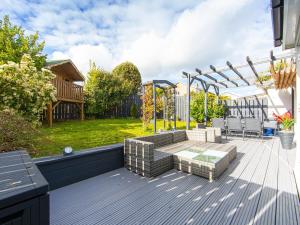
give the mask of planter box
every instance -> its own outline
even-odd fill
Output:
[[[294,132],[290,131],[279,131],[278,134],[280,138],[281,144],[283,149],[292,149],[293,147]]]

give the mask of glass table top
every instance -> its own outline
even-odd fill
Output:
[[[204,149],[200,147],[189,147],[174,154],[180,157],[207,162],[212,163],[216,163],[221,159],[225,157],[228,153],[226,152],[208,149]]]

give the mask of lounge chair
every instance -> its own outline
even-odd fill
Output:
[[[241,120],[240,118],[227,118],[227,132],[230,136],[232,132],[237,133],[242,133],[243,139],[244,137],[244,131]]]
[[[263,128],[262,124],[260,120],[255,118],[245,118],[244,131],[244,133],[256,133],[261,137],[263,138]]]
[[[227,134],[225,124],[225,122],[223,118],[213,118],[212,121],[212,127],[215,128],[220,128],[221,130],[221,132],[225,133],[226,137],[227,140]]]

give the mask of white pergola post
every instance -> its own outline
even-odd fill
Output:
[[[300,47],[297,47],[296,50],[296,61],[297,65],[296,72],[297,70],[296,79],[296,87],[295,94],[296,102],[295,117],[296,121],[295,128],[295,139],[293,139],[297,142],[296,145],[296,155],[295,168],[294,168],[296,180],[298,185],[300,185],[300,142],[298,141],[297,140],[297,136],[299,136],[300,132]]]

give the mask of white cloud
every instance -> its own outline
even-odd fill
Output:
[[[107,70],[111,70],[113,67],[113,59],[112,55],[108,49],[105,46],[101,45],[88,45],[84,44],[86,45],[79,45],[69,48],[66,52],[54,51],[51,57],[53,59],[66,59],[71,58],[72,60],[79,69],[84,73],[88,71],[90,63],[90,61],[94,62],[102,68]]]
[[[196,66],[204,70],[211,64],[223,66],[227,60],[236,63],[244,62],[245,56],[266,57],[272,46],[272,30],[269,3],[264,1],[254,0],[207,0],[199,1],[195,0],[153,1],[144,0],[127,2],[119,1],[115,4],[109,4],[104,1],[59,1],[45,0],[40,3],[27,4],[26,11],[30,11],[23,26],[31,30],[39,30],[43,39],[45,39],[50,58],[71,58],[82,72],[86,73],[89,67],[89,61],[93,60],[102,68],[109,70],[122,61],[129,60],[136,64],[141,71],[144,81],[152,79],[165,78],[175,81],[181,79],[180,74],[182,70],[193,71]],[[5,9],[0,7],[0,14],[5,10],[15,16],[19,13],[6,3]]]

